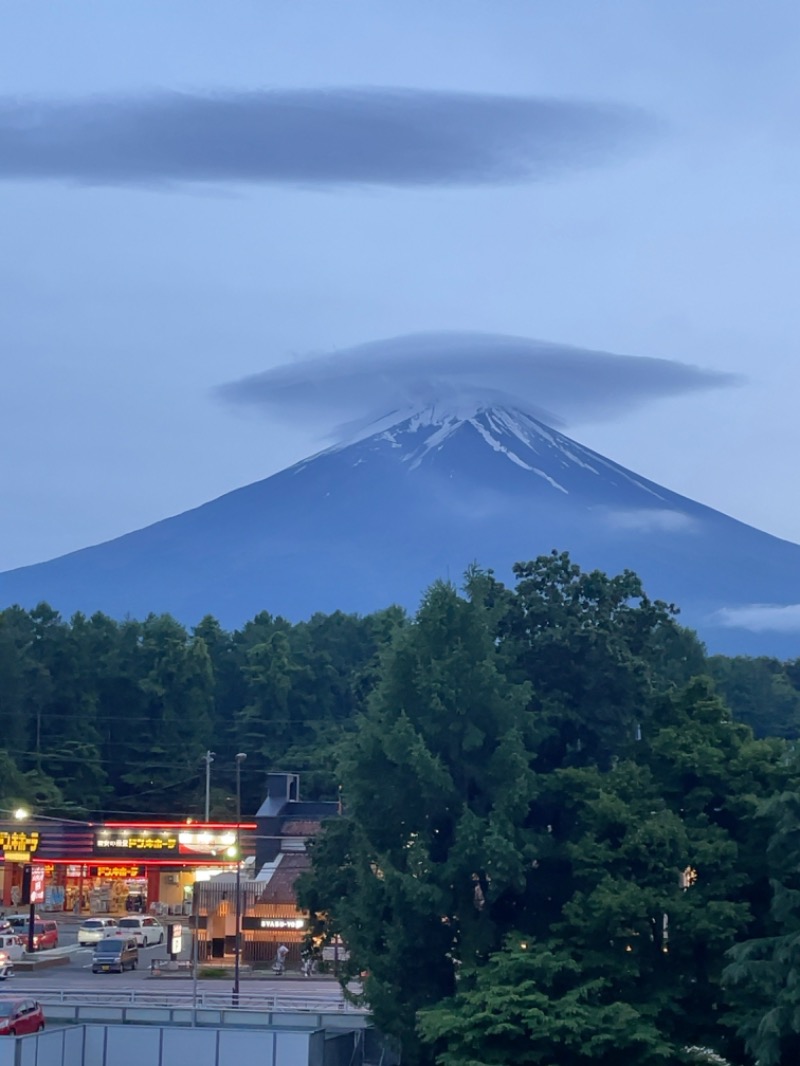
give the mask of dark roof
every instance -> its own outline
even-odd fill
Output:
[[[335,817],[339,812],[339,805],[337,801],[312,801],[273,799],[268,796],[257,812],[256,818],[277,817],[297,819],[311,818],[319,820]]]
[[[312,818],[318,820],[335,817],[338,813],[338,803],[334,801],[288,801],[281,811],[282,816],[294,819]]]
[[[305,853],[285,853],[267,885],[259,898],[258,902],[269,903],[292,904],[296,903],[294,885],[300,874],[311,868],[311,858]]]
[[[304,838],[315,835],[321,830],[321,821],[314,819],[305,819],[299,820],[287,819],[282,822],[280,829],[280,834],[284,836],[299,837]]]

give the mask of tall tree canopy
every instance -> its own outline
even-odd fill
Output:
[[[321,931],[343,935],[351,952],[348,975],[365,972],[364,991],[379,1026],[403,1039],[407,1061],[445,1065],[494,1062],[646,1064],[677,1061],[690,1044],[739,1051],[721,978],[725,952],[741,936],[764,923],[767,896],[761,860],[758,802],[782,781],[782,744],[755,740],[747,728],[736,724],[708,681],[690,680],[703,649],[676,623],[672,607],[647,599],[635,575],[584,574],[562,554],[517,566],[518,587],[512,591],[478,570],[469,575],[463,596],[450,585],[434,584],[415,618],[385,652],[379,682],[353,732],[338,747],[347,814],[314,844],[314,867],[300,895],[317,917]]]

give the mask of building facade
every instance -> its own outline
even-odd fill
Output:
[[[32,818],[24,821],[0,821],[0,878],[4,911],[20,904],[24,866],[30,864],[44,869],[44,898],[37,906],[47,912],[70,911],[77,913],[119,913],[128,910],[144,910],[166,914],[190,914],[195,886],[217,873],[236,869],[237,823],[159,822],[119,822],[83,823],[65,820]],[[238,825],[242,854],[254,853],[255,821]]]
[[[324,821],[338,816],[342,810],[336,801],[303,801],[300,796],[300,777],[293,773],[268,774],[266,797],[255,817],[253,877],[240,879],[242,961],[247,964],[266,965],[274,960],[278,947],[284,943],[289,950],[287,966],[299,967],[309,930],[309,915],[298,908],[295,888],[297,880],[311,865],[306,843],[320,831]],[[201,960],[233,955],[236,935],[235,875],[221,875],[198,887],[196,897],[199,953]]]

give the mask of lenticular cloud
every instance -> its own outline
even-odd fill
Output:
[[[612,418],[653,400],[736,383],[735,376],[662,359],[621,355],[512,336],[453,332],[400,336],[286,364],[220,387],[216,395],[230,403],[262,410],[272,418],[313,420],[333,432],[437,404],[453,410],[472,409],[490,404],[522,408],[551,425]]]
[[[355,88],[205,92],[160,92],[100,96],[67,101],[0,98],[0,180],[70,180],[93,184],[149,184],[197,182],[280,183],[316,187],[355,184],[401,187],[487,185],[550,179],[567,172],[612,161],[650,140],[660,125],[649,115],[634,108],[586,101],[429,90],[376,87]]]

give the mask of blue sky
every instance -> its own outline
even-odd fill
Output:
[[[258,479],[319,448],[339,412],[298,417],[220,401],[219,388],[286,363],[402,335],[454,330],[532,338],[594,351],[684,363],[742,379],[739,385],[661,395],[620,410],[582,408],[569,422],[570,435],[648,477],[780,536],[800,541],[794,466],[800,448],[797,274],[800,243],[797,50],[800,10],[795,3],[722,2],[424,2],[164,2],[49,4],[32,2],[5,7],[0,46],[0,330],[5,378],[0,400],[0,484],[7,518],[0,526],[0,569],[31,563],[129,531]],[[293,126],[282,107],[310,90],[311,111],[355,87],[373,111],[397,89],[416,91],[414,116],[399,139],[359,133],[365,108]],[[420,138],[457,122],[443,94],[469,94],[463,137],[424,174],[404,164]],[[250,126],[229,141],[253,99],[266,109],[247,122],[272,122],[283,162],[277,174],[246,152]],[[332,176],[321,138],[344,128],[355,136],[351,170]],[[504,132],[487,174],[451,167],[497,139]],[[531,128],[536,135],[522,174],[510,172],[514,144]],[[175,163],[174,148],[194,122],[200,143]],[[527,100],[530,113],[508,117],[506,97]],[[231,114],[208,118],[208,102],[230,102]],[[545,102],[560,120],[545,126],[538,111]]]

